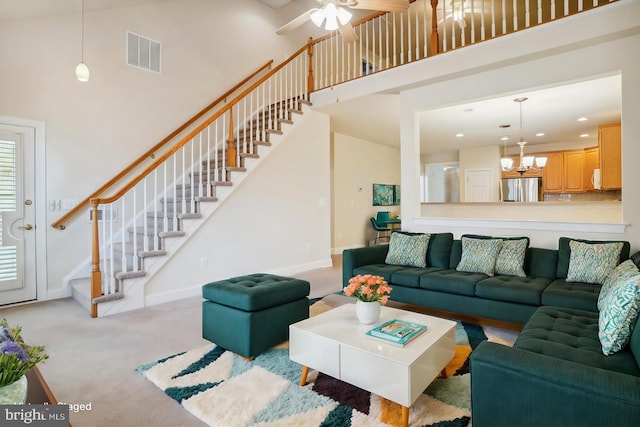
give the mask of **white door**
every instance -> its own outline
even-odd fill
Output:
[[[0,305],[35,300],[37,296],[36,271],[35,185],[35,133],[34,128],[0,125],[0,275]]]
[[[465,169],[465,202],[490,202],[494,201],[491,195],[492,171],[489,169]]]

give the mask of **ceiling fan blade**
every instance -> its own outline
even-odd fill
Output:
[[[350,42],[358,40],[358,36],[351,23],[347,23],[346,25],[339,25],[339,31],[342,37],[345,42]]]
[[[286,34],[302,25],[306,22],[310,20],[311,14],[317,10],[317,8],[314,8],[307,11],[301,15],[288,22],[288,23],[276,30],[276,33],[280,35]]]
[[[400,11],[398,12],[406,11],[409,7],[409,0],[357,0],[357,4],[349,7],[356,9],[376,10],[381,11]]]

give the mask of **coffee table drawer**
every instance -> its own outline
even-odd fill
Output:
[[[341,380],[364,389],[405,406],[410,406],[434,379],[439,375],[443,368],[454,356],[455,340],[453,328],[410,364],[403,363],[381,355],[363,351],[359,348],[342,345],[340,357],[341,370]],[[387,346],[391,344],[380,344]]]
[[[289,358],[293,361],[305,366],[312,367],[317,370],[335,378],[340,378],[340,344],[335,341],[306,331],[292,326],[289,331],[290,337]]]

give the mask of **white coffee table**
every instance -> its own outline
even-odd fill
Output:
[[[370,337],[364,333],[376,325],[361,325],[356,317],[354,304],[345,304],[324,313],[290,325],[290,359],[303,365],[300,384],[305,385],[309,367],[402,405],[402,425],[408,425],[409,408],[426,388],[442,371],[454,356],[455,350],[455,322],[448,320],[383,306],[378,324],[396,318],[426,325],[428,330],[403,347],[388,343],[383,340]]]

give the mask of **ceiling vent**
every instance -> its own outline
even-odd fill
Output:
[[[158,42],[137,34],[131,32],[127,32],[127,49],[126,56],[127,64],[135,67],[154,72],[159,73],[161,69],[160,65],[161,59],[161,44]]]

